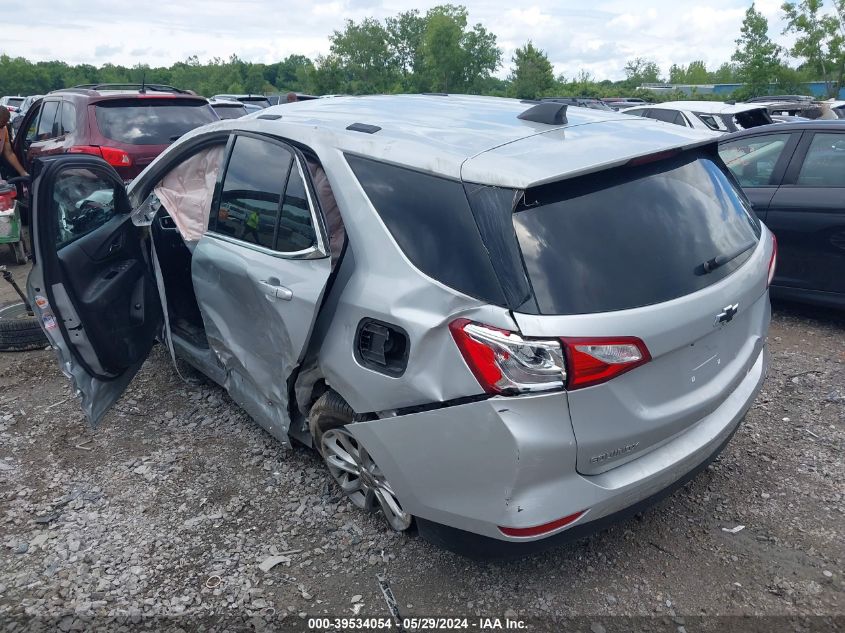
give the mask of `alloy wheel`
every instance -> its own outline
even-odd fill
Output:
[[[325,432],[322,437],[322,452],[332,477],[355,506],[368,511],[381,510],[391,527],[397,531],[405,531],[410,525],[413,517],[403,510],[392,489],[380,469],[363,446],[345,428],[335,428]]]

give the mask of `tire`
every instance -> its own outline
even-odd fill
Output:
[[[347,499],[356,506],[368,512],[380,511],[392,529],[398,532],[404,532],[413,526],[413,517],[403,509],[395,493],[380,469],[364,447],[345,427],[354,421],[355,415],[348,403],[336,392],[329,390],[313,404],[309,417],[309,427],[315,447],[322,456],[330,474]]]
[[[19,266],[27,263],[27,259],[22,239],[17,242],[13,243],[9,245],[16,262]]]
[[[24,351],[42,349],[50,345],[37,317],[28,314],[24,303],[13,303],[0,308],[0,351]]]
[[[354,411],[338,393],[332,390],[328,390],[314,403],[309,414],[309,428],[312,438],[314,448],[322,454],[321,436],[328,430],[344,426],[352,422],[354,418]]]

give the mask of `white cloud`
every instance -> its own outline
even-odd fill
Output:
[[[328,51],[330,33],[343,28],[344,20],[372,16],[381,19],[415,7],[422,12],[446,0],[392,0],[386,5],[380,0],[286,0],[283,4],[266,0],[183,0],[179,3],[143,3],[127,0],[88,0],[83,10],[77,0],[31,0],[19,4],[6,16],[0,52],[32,59],[57,59],[71,63],[168,65],[191,56],[228,58],[232,53],[251,61],[274,62],[296,52],[313,58]],[[471,24],[480,22],[497,35],[505,64],[497,75],[506,77],[514,50],[530,39],[547,53],[557,72],[572,77],[584,69],[598,78],[621,79],[626,60],[638,56],[656,60],[665,74],[672,63],[685,64],[701,58],[713,69],[731,57],[748,0],[709,0],[704,4],[680,0],[650,0],[647,7],[627,0],[595,0],[590,3],[555,0],[535,0],[521,4],[506,0],[452,0],[467,5]],[[756,7],[770,19],[770,36],[786,44],[792,40],[781,35],[780,0],[756,0]]]

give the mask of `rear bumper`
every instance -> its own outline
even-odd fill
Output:
[[[641,502],[650,502],[683,483],[716,456],[731,437],[759,391],[768,368],[768,348],[765,344],[743,379],[716,410],[674,438],[641,457],[600,474],[589,476],[576,473],[576,448],[565,392],[513,398],[497,398],[404,416],[357,423],[348,428],[365,445],[390,482],[404,508],[420,519],[421,533],[450,546],[443,538],[469,532],[501,545],[510,542],[518,555],[530,549],[527,545],[542,540],[544,546],[561,539],[578,537],[630,512]],[[538,537],[518,538],[504,536],[497,526],[521,528],[541,525],[586,509],[586,513],[571,525]]]

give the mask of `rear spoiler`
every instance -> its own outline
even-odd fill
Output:
[[[528,185],[525,190],[551,183],[563,181],[581,177],[594,173],[603,172],[607,170],[627,166],[634,166],[665,159],[675,155],[693,150],[698,150],[713,156],[718,156],[718,138],[710,138],[659,151],[602,163],[595,164],[583,169],[536,181]]]

